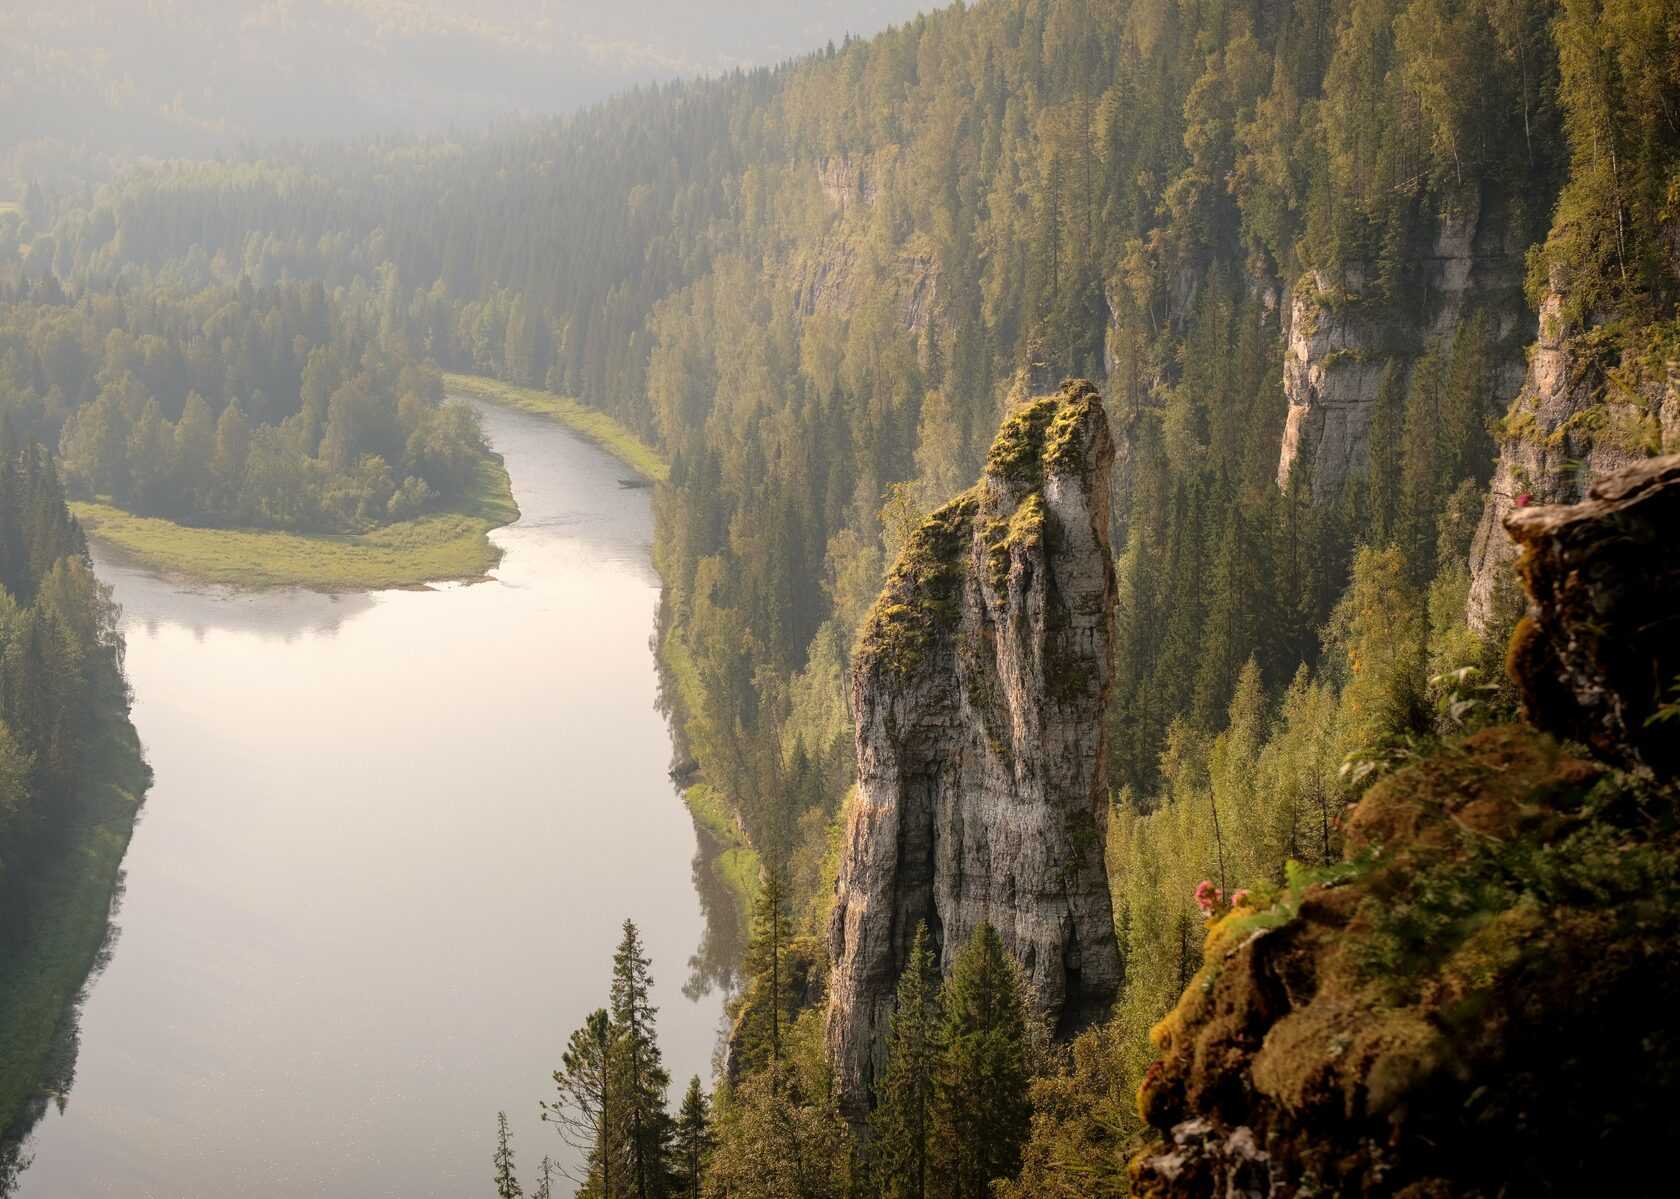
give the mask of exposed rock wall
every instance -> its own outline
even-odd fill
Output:
[[[1391,361],[1402,368],[1428,343],[1446,340],[1478,309],[1493,314],[1495,343],[1507,348],[1496,368],[1496,386],[1506,395],[1515,389],[1523,371],[1515,335],[1523,309],[1521,298],[1522,249],[1498,221],[1483,221],[1478,212],[1442,218],[1432,245],[1425,252],[1408,257],[1403,292],[1422,301],[1413,311],[1371,298],[1375,290],[1370,264],[1348,265],[1337,279],[1319,270],[1306,275],[1291,289],[1285,338],[1284,390],[1289,404],[1277,473],[1278,486],[1286,488],[1296,469],[1309,469],[1315,502],[1329,503],[1338,497],[1347,478],[1363,469],[1384,375]]]
[[[845,1111],[861,1119],[882,1066],[894,989],[918,922],[927,922],[945,968],[981,922],[991,922],[1023,969],[1034,1010],[1064,1034],[1104,1014],[1119,984],[1119,964],[1102,850],[1108,802],[1102,717],[1110,682],[1116,580],[1108,545],[1108,476],[1114,450],[1100,397],[1088,383],[1077,381],[1017,409],[1004,423],[978,485],[932,515],[909,540],[861,636],[852,674],[859,785],[850,806],[830,932],[832,971],[828,1037]]]
[[[1623,371],[1619,386],[1612,386],[1591,336],[1569,336],[1564,320],[1565,294],[1554,285],[1542,303],[1538,338],[1531,353],[1527,374],[1507,414],[1497,464],[1471,551],[1472,578],[1467,609],[1468,623],[1480,633],[1494,633],[1515,606],[1516,584],[1511,571],[1518,549],[1503,531],[1506,518],[1522,504],[1573,504],[1584,497],[1594,479],[1603,478],[1644,458],[1651,450],[1680,451],[1680,390],[1674,362],[1658,362],[1649,370]]]
[[[1599,755],[1623,767],[1663,774],[1680,773],[1680,717],[1657,719],[1665,704],[1680,704],[1680,555],[1675,546],[1680,528],[1680,455],[1642,461],[1594,484],[1586,501],[1574,506],[1523,507],[1507,514],[1504,525],[1523,550],[1519,568],[1532,602],[1513,640],[1509,661],[1531,719],[1547,730],[1589,744]]]

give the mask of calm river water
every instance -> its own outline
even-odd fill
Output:
[[[496,1111],[506,1109],[527,1183],[541,1155],[566,1152],[537,1114],[569,1032],[606,999],[611,955],[626,916],[638,921],[654,964],[660,1035],[677,1098],[690,1073],[709,1079],[722,996],[684,997],[695,952],[727,958],[731,933],[705,934],[707,908],[734,922],[697,857],[697,832],[666,775],[671,753],[650,645],[660,587],[648,559],[652,528],[648,493],[618,487],[626,468],[549,421],[487,408],[486,431],[506,460],[523,519],[494,535],[507,554],[489,583],[337,597],[196,589],[99,561],[123,608],[136,723],[157,777],[129,852],[115,953],[85,1002],[75,1080],[62,1114],[52,1109],[34,1133],[20,1192],[27,1199],[79,1196],[460,1196],[489,1194]]]

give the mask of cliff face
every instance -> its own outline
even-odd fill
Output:
[[[1570,504],[1581,500],[1592,483],[1636,462],[1652,451],[1680,451],[1680,378],[1657,338],[1650,339],[1656,352],[1649,361],[1630,360],[1609,368],[1601,358],[1609,349],[1600,334],[1568,335],[1564,315],[1566,296],[1555,286],[1542,303],[1538,337],[1531,354],[1527,374],[1506,416],[1497,465],[1472,548],[1472,580],[1466,615],[1472,627],[1483,634],[1495,631],[1514,602],[1515,582],[1511,570],[1518,548],[1504,533],[1504,520],[1523,503]]]
[[[1572,506],[1527,507],[1508,513],[1504,524],[1523,552],[1518,566],[1531,598],[1529,612],[1513,637],[1509,662],[1531,720],[1552,732],[1590,745],[1598,755],[1623,767],[1663,775],[1680,775],[1680,716],[1659,717],[1666,704],[1680,703],[1680,555],[1675,548],[1675,531],[1680,528],[1680,455],[1646,460],[1604,479],[1592,488],[1585,502]]]
[[[1609,763],[1639,768],[1631,775],[1571,756],[1543,733],[1521,725],[1485,730],[1375,785],[1344,821],[1350,861],[1246,904],[1210,927],[1204,968],[1154,1034],[1161,1051],[1138,1096],[1154,1141],[1133,1160],[1133,1195],[1172,1199],[1208,1196],[1397,1195],[1420,1199],[1497,1194],[1667,1194],[1666,1157],[1680,1132],[1680,1048],[1666,1015],[1680,999],[1680,953],[1672,934],[1680,913],[1680,816],[1671,719],[1652,722],[1679,668],[1680,554],[1671,535],[1680,510],[1680,458],[1648,463],[1605,481],[1585,505],[1522,510],[1507,523],[1524,548],[1522,573],[1531,593],[1530,616],[1513,642],[1511,668],[1541,728],[1583,738]]]
[[[1066,1033],[1102,1016],[1118,987],[1119,964],[1102,852],[1107,804],[1102,716],[1109,688],[1116,583],[1108,543],[1108,476],[1114,450],[1100,397],[1088,383],[1076,381],[1018,408],[1003,424],[978,485],[932,515],[910,538],[860,638],[853,677],[858,783],[849,814],[830,932],[832,973],[828,1037],[846,1112],[860,1119],[880,1070],[896,982],[918,922],[926,922],[946,967],[980,922],[991,922],[1024,971],[1033,1008],[1056,1029]]]
[[[1408,259],[1407,294],[1422,298],[1418,310],[1403,313],[1370,297],[1375,290],[1372,265],[1348,265],[1338,280],[1319,270],[1302,277],[1291,291],[1285,344],[1284,387],[1288,408],[1277,473],[1278,486],[1286,488],[1296,469],[1309,469],[1315,502],[1337,499],[1347,478],[1363,469],[1384,376],[1391,362],[1402,366],[1425,343],[1447,339],[1474,311],[1485,308],[1495,316],[1495,338],[1510,349],[1497,367],[1502,394],[1510,394],[1522,374],[1513,333],[1520,313],[1522,246],[1511,244],[1499,221],[1483,221],[1471,214],[1442,220],[1432,246]]]

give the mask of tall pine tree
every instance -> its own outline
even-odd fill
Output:
[[[934,1082],[931,1194],[942,1199],[988,1199],[991,1181],[1016,1176],[1029,1127],[1026,1015],[1019,972],[993,926],[983,922],[957,957],[942,993],[941,1047]]]
[[[699,1075],[692,1076],[676,1119],[677,1183],[673,1194],[681,1199],[699,1199],[706,1164],[712,1145],[708,1099],[702,1088]]]
[[[886,1073],[871,1120],[874,1175],[883,1199],[925,1199],[929,1193],[930,1139],[935,1091],[935,1075],[940,1049],[940,984],[938,963],[930,947],[925,923],[918,924],[907,961],[899,979],[891,1025]]]
[[[633,921],[625,919],[621,941],[614,957],[610,1010],[613,1036],[610,1089],[616,1100],[617,1114],[609,1125],[623,1162],[624,1184],[618,1193],[638,1199],[663,1199],[666,1189],[666,1164],[672,1124],[665,1105],[669,1079],[656,1038],[656,1010],[651,1001],[650,959],[645,955],[640,933]]]
[[[497,1112],[497,1146],[493,1155],[494,1179],[498,1199],[521,1199],[523,1192],[514,1172],[515,1163],[506,1113]]]
[[[572,1033],[562,1057],[562,1068],[553,1073],[558,1098],[541,1104],[543,1121],[554,1124],[562,1137],[580,1156],[585,1164],[572,1178],[585,1189],[599,1182],[601,1196],[613,1195],[613,1122],[619,1113],[612,1091],[613,1030],[609,1013],[601,1008],[588,1016],[583,1026]]]

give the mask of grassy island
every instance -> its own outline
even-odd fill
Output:
[[[89,535],[138,563],[166,573],[178,573],[211,582],[251,587],[298,586],[327,591],[370,590],[420,586],[431,581],[480,578],[498,563],[501,552],[488,540],[489,531],[515,521],[519,513],[501,457],[492,455],[480,463],[472,489],[446,509],[353,534],[307,534],[273,530],[192,527],[161,518],[138,516],[101,502],[76,502],[70,507]]]

